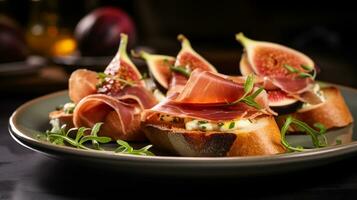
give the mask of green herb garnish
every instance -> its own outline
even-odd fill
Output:
[[[233,129],[235,126],[235,122],[234,121],[229,124],[229,129]]]
[[[261,109],[261,107],[255,100],[255,98],[265,89],[261,88],[260,88],[254,92],[252,93],[254,94],[249,95],[252,91],[254,87],[254,75],[248,75],[244,84],[244,92],[245,92],[242,97],[231,103],[228,103],[228,105],[232,105],[242,102],[257,109]]]
[[[181,74],[188,78],[188,76],[189,78],[191,73],[184,67],[180,66],[170,66],[170,70],[174,72],[176,72]]]
[[[336,141],[336,145],[341,145],[342,144],[342,140],[340,139],[336,139],[335,143]]]
[[[115,151],[116,152],[127,154],[137,155],[154,156],[154,154],[150,151],[149,150],[152,146],[153,145],[148,145],[140,149],[136,150],[132,147],[126,142],[122,140],[118,140],[116,141],[119,146]]]
[[[199,124],[205,124],[209,122],[207,121],[199,120],[198,123]]]
[[[310,71],[314,70],[314,68],[310,66],[302,64],[300,66],[305,70],[310,72]]]
[[[299,71],[299,70],[292,66],[287,64],[282,65],[291,73],[292,73],[298,74],[298,77],[303,78],[310,78],[315,79],[316,77],[316,72],[315,68],[314,68],[310,66],[304,65],[300,65],[303,69],[309,72],[313,71],[313,74],[308,73]]]
[[[300,146],[295,147],[289,144],[286,138],[286,134],[291,124],[292,125],[297,126],[299,129],[305,132],[311,136],[312,142],[315,148],[327,147],[327,139],[325,135],[326,130],[325,126],[319,123],[314,124],[315,127],[319,129],[319,131],[316,130],[312,128],[307,124],[306,123],[296,119],[291,116],[288,116],[284,124],[281,129],[281,141],[284,147],[291,151],[298,151],[300,152],[305,150],[307,150]]]
[[[140,80],[144,80],[149,78],[147,73],[145,71],[142,75],[142,78],[141,76]]]
[[[164,58],[163,61],[163,63],[168,64],[169,64],[169,60],[166,58]]]
[[[60,126],[60,123],[58,119],[54,119],[49,122],[52,126],[52,130],[48,130],[44,133],[40,133],[36,136],[40,139],[45,140],[54,144],[59,145],[69,145],[80,149],[91,150],[96,150],[107,151],[100,147],[100,144],[108,143],[112,141],[111,137],[99,136],[96,134],[99,132],[101,125],[104,123],[96,123],[92,129],[83,127],[77,128],[73,128],[66,131],[66,125]],[[155,155],[148,150],[153,146],[152,145],[148,145],[142,148],[137,150],[132,147],[126,142],[121,140],[117,140],[117,144],[120,146],[114,151],[116,152],[135,155]],[[93,147],[91,149],[83,144],[88,143],[86,142],[91,142]],[[90,131],[89,135],[84,134]]]
[[[287,64],[282,65],[290,72],[293,73],[299,73],[300,71],[292,66]]]

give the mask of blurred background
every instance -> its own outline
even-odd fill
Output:
[[[180,44],[175,37],[181,32],[190,39],[193,47],[222,73],[231,74],[239,74],[239,62],[242,48],[233,35],[241,31],[253,39],[270,41],[280,43],[301,51],[313,58],[321,70],[318,79],[357,88],[356,30],[357,14],[355,6],[345,2],[322,3],[303,0],[294,3],[290,1],[260,1],[254,0],[226,1],[150,0],[75,0],[0,0],[0,90],[2,95],[17,94],[27,94],[38,95],[66,88],[69,75],[76,68],[86,68],[98,71],[103,70],[116,51],[119,43],[119,33],[124,32],[129,35],[131,49],[143,49],[162,54],[176,55],[180,48]],[[145,70],[145,64],[136,59],[135,62],[141,70]]]

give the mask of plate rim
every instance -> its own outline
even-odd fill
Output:
[[[148,156],[132,155],[109,152],[105,152],[93,150],[84,150],[66,146],[59,146],[46,142],[37,140],[21,132],[16,125],[17,120],[22,112],[32,105],[38,103],[47,99],[65,95],[69,90],[63,90],[57,92],[51,93],[28,101],[20,106],[14,111],[9,119],[9,130],[10,134],[19,144],[36,151],[47,154],[49,154],[42,150],[38,150],[43,148],[62,153],[84,156],[97,159],[106,159],[120,161],[137,161],[173,164],[171,163],[186,165],[190,163],[195,165],[200,164],[205,164],[209,161],[210,165],[215,164],[221,166],[225,164],[231,166],[235,163],[235,166],[263,166],[314,160],[333,158],[340,155],[341,157],[357,151],[357,140],[350,143],[334,146],[325,147],[320,149],[316,149],[303,152],[286,153],[277,155],[254,156],[248,157],[192,157],[170,156]],[[328,83],[330,85],[336,86],[357,93],[357,89],[351,87]],[[38,147],[29,146],[31,145],[37,146]]]

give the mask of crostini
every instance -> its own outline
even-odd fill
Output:
[[[143,119],[142,128],[146,136],[155,147],[163,149],[182,156],[238,156],[271,155],[285,152],[284,148],[281,144],[279,129],[267,104],[267,97],[266,92],[249,84],[242,85],[234,82],[216,73],[196,69],[191,74],[185,86],[181,92],[174,95],[150,109],[146,110]],[[250,102],[244,100],[249,98]]]

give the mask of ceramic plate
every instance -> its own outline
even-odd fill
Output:
[[[15,111],[11,117],[9,123],[9,129],[12,136],[17,142],[30,149],[58,158],[64,159],[67,161],[77,161],[84,165],[88,165],[115,169],[127,173],[131,173],[151,175],[185,176],[194,177],[210,177],[214,176],[225,177],[271,174],[303,169],[325,164],[338,160],[357,152],[357,132],[352,131],[353,125],[340,129],[329,131],[327,134],[330,146],[309,151],[268,156],[240,157],[183,157],[161,154],[159,153],[160,156],[137,156],[90,150],[83,150],[65,146],[59,146],[37,139],[37,135],[38,131],[44,131],[49,128],[48,121],[48,113],[58,105],[68,102],[67,91],[62,91],[44,96],[33,100],[24,104]],[[357,119],[357,90],[339,86],[355,119]],[[291,136],[288,139],[291,143],[309,145],[309,138],[306,136]],[[336,140],[343,141],[339,146],[335,144]]]

